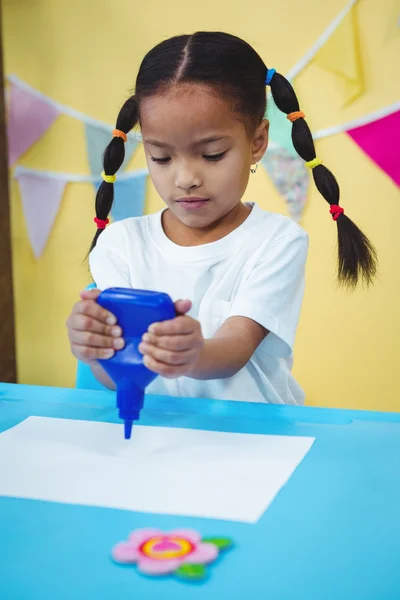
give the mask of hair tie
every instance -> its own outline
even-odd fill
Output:
[[[314,158],[314,159],[305,163],[308,168],[313,169],[318,166],[322,164],[322,160],[318,159],[319,158]]]
[[[106,182],[109,183],[114,183],[116,180],[116,175],[106,175],[104,171],[101,174],[102,179]]]
[[[273,69],[268,69],[267,72],[265,83],[266,86],[270,85],[272,79],[276,72],[276,70],[272,68]]]
[[[343,214],[344,214],[344,210],[341,206],[337,205],[331,205],[330,208],[330,214],[331,214],[334,221],[336,221],[342,213]]]
[[[295,121],[301,118],[305,119],[305,113],[301,111],[295,111],[288,114],[287,115],[287,119],[293,123]]]
[[[117,129],[114,129],[112,133],[113,137],[118,137],[122,139],[126,144],[127,140],[127,136],[126,133],[121,130]]]
[[[95,216],[94,221],[97,225],[97,229],[105,229],[109,222],[109,219],[107,219],[103,220],[96,217]]]

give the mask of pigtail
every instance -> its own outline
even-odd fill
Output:
[[[268,82],[268,74],[266,81],[270,85],[273,98],[278,108],[287,115],[292,122],[292,139],[294,147],[299,155],[304,160],[312,170],[314,181],[319,192],[331,207],[330,211],[333,218],[337,223],[338,233],[338,279],[340,283],[350,288],[355,288],[360,279],[368,285],[373,281],[377,270],[377,257],[376,252],[372,244],[359,228],[344,214],[343,209],[339,205],[340,190],[334,175],[317,159],[312,135],[305,119],[305,115],[299,109],[299,103],[292,86],[288,80],[278,73],[273,72]]]
[[[134,128],[138,121],[138,110],[136,96],[131,96],[122,107],[119,113],[116,124],[116,128],[113,133],[113,138],[106,148],[103,155],[103,166],[104,170],[102,176],[104,181],[101,183],[96,196],[95,207],[96,217],[94,219],[98,227],[90,248],[91,251],[95,246],[98,238],[108,223],[108,217],[113,203],[115,174],[121,166],[125,157],[125,150],[126,134]]]

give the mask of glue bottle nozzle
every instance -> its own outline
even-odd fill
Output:
[[[131,438],[132,426],[133,421],[128,419],[125,419],[124,424],[124,436],[127,440]]]

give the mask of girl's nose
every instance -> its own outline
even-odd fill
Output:
[[[180,165],[176,173],[175,183],[176,187],[185,190],[192,190],[197,188],[201,186],[202,182],[200,174],[194,168],[189,165]]]

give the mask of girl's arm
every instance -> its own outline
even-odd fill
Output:
[[[251,319],[243,317],[231,317],[222,325],[213,338],[204,340],[198,358],[193,366],[189,366],[189,372],[185,373],[190,378],[202,380],[227,378],[234,375],[247,364],[256,349],[269,332]],[[95,363],[90,366],[97,380],[109,389],[115,390],[116,386],[99,363]],[[183,373],[179,367],[179,373],[176,372],[177,366],[165,364],[162,374],[168,377],[182,375]]]
[[[194,379],[221,379],[230,377],[234,375],[245,366],[259,345],[269,333],[266,329],[254,321],[245,317],[236,316],[226,320],[216,333],[214,337],[210,339],[206,339],[197,362],[188,376]]]
[[[138,350],[144,354],[144,363],[151,370],[167,378],[174,378],[182,376],[187,376],[194,379],[218,379],[231,377],[244,367],[258,346],[268,333],[266,329],[250,318],[239,316],[229,317],[218,330],[213,338],[204,340],[202,335],[200,322],[182,313],[189,311],[191,305],[189,301],[181,300],[175,304],[177,311],[181,315],[174,319],[151,325],[148,332],[143,337]]]

